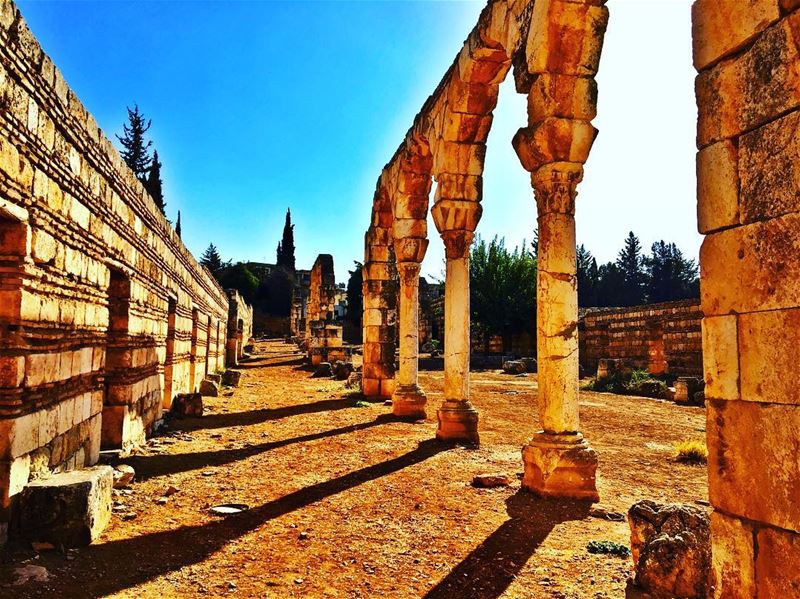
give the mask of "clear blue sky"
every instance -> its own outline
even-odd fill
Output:
[[[225,259],[273,261],[287,205],[292,207],[298,266],[309,268],[318,253],[333,253],[339,281],[355,259],[363,259],[363,242],[375,181],[417,112],[452,60],[485,3],[468,1],[204,2],[22,1],[18,3],[32,30],[109,137],[121,130],[126,106],[136,102],[153,122],[151,134],[162,161],[168,218],[182,211],[183,239],[197,256],[213,241]],[[611,20],[599,76],[600,96],[597,140],[578,199],[578,238],[602,261],[613,259],[629,229],[635,230],[646,247],[661,237],[674,242],[694,258],[700,241],[695,225],[693,70],[690,57],[689,0],[610,0]],[[486,238],[498,234],[512,246],[532,237],[536,210],[527,178],[509,144],[515,130],[525,124],[525,100],[514,92],[511,79],[503,86],[486,159],[484,216],[478,231]],[[444,250],[431,222],[431,245],[422,272],[440,275]]]

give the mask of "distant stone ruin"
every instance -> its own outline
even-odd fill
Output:
[[[101,447],[128,450],[144,440],[177,394],[195,391],[208,373],[224,368],[230,301],[210,273],[195,260],[115,149],[39,45],[13,2],[0,1],[0,538],[4,535],[16,498],[32,478],[96,464]],[[238,339],[249,335],[251,314],[241,312]]]
[[[337,290],[335,280],[333,257],[328,254],[320,254],[317,258],[311,271],[309,289],[306,310],[306,325],[305,338],[307,343],[309,360],[314,367],[323,362],[330,362],[345,358],[342,336],[342,326],[334,323],[334,307]]]
[[[702,377],[703,370],[701,321],[703,316],[699,300],[684,300],[684,301],[645,305],[623,308],[589,309],[579,321],[579,349],[580,363],[586,373],[593,373],[597,371],[599,361],[603,359],[625,360],[631,366],[656,375],[692,376]]]

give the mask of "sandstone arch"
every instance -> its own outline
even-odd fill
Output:
[[[791,575],[772,567],[788,554],[795,564],[800,546],[800,512],[791,501],[800,482],[800,468],[791,449],[800,435],[797,378],[780,376],[782,370],[796,371],[789,346],[800,341],[798,321],[800,270],[796,249],[800,243],[800,226],[797,222],[800,154],[797,131],[800,105],[800,3],[796,0],[695,0],[693,7],[694,64],[698,71],[698,230],[706,236],[701,253],[704,358],[708,405],[709,476],[716,596],[791,595]],[[596,113],[597,88],[595,81],[608,14],[604,0],[490,0],[454,62],[421,110],[397,152],[381,173],[365,249],[365,361],[367,365],[368,309],[389,309],[377,301],[377,288],[366,283],[383,249],[396,242],[386,206],[396,186],[406,146],[427,139],[437,191],[431,214],[447,248],[446,313],[446,402],[439,416],[439,438],[478,442],[477,416],[468,404],[468,248],[479,219],[485,142],[499,85],[513,63],[517,91],[528,95],[528,123],[512,140],[523,167],[530,172],[539,221],[538,327],[540,430],[524,449],[524,486],[541,494],[597,499],[595,476],[597,457],[580,435],[577,402],[578,351],[574,213],[577,188],[597,130],[590,124]],[[365,365],[365,391],[387,395],[392,372],[385,370],[377,386],[369,383]],[[416,360],[416,348],[401,344],[401,364]],[[411,317],[411,308],[401,310],[400,321]]]

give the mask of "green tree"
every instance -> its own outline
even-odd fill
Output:
[[[294,279],[293,275],[284,268],[275,268],[258,285],[254,296],[253,305],[261,312],[275,316],[285,317],[290,315]]]
[[[662,302],[699,297],[698,267],[694,260],[686,259],[674,243],[667,243],[662,240],[653,244],[651,248],[651,255],[644,258],[644,264],[647,275],[646,289],[648,302]]]
[[[213,243],[210,243],[208,247],[200,259],[200,263],[208,268],[211,273],[215,275],[225,266],[216,247]]]
[[[161,168],[162,164],[159,160],[157,151],[154,151],[146,181],[143,183],[145,188],[153,199],[162,214],[165,214],[165,210],[166,204],[163,198],[162,182],[161,175]]]
[[[124,161],[139,179],[144,183],[152,162],[149,152],[152,142],[144,138],[151,125],[151,121],[146,119],[140,111],[136,103],[133,110],[127,107],[128,119],[128,124],[123,124],[123,136],[116,135],[123,148],[121,154]]]
[[[596,306],[597,302],[598,269],[596,261],[590,252],[582,244],[576,249],[577,267],[577,275],[578,297],[579,306],[583,307]]]
[[[505,248],[504,240],[495,238],[488,245],[481,237],[477,237],[471,249],[470,262],[470,295],[472,318],[475,328],[485,333],[502,335],[507,346],[513,333],[535,332],[536,304],[536,260],[531,251],[525,249],[525,242],[522,250],[517,248],[512,252]]]
[[[276,262],[278,266],[286,268],[293,273],[295,270],[295,248],[293,234],[294,225],[291,222],[291,216],[290,209],[287,208],[282,238],[278,245]]]
[[[597,299],[596,303],[598,307],[623,307],[626,303],[624,288],[624,274],[618,266],[614,263],[608,263],[599,267],[598,272]]]
[[[622,274],[622,306],[630,306],[642,304],[645,299],[645,292],[646,274],[644,270],[643,258],[641,250],[641,244],[637,236],[631,231],[625,241],[623,249],[619,253],[615,264]]]
[[[177,214],[177,219],[175,229],[176,233],[180,239],[182,231],[181,222],[181,214],[179,210]]]
[[[231,266],[226,266],[216,273],[217,278],[224,289],[236,289],[247,302],[252,304],[259,286],[258,278],[250,271],[244,263],[239,262]]]

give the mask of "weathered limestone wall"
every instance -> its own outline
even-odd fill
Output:
[[[244,355],[244,347],[253,337],[253,309],[244,300],[237,290],[229,289],[227,293],[229,304],[227,324],[227,338],[226,365],[231,366],[237,366],[239,361]]]
[[[713,507],[712,530],[715,597],[795,597],[800,587],[800,462],[797,443],[800,438],[800,384],[797,349],[800,344],[800,47],[800,0],[698,0],[693,4],[694,60],[699,73],[696,83],[698,109],[698,226],[705,239],[700,253],[704,359],[708,422],[707,426],[709,493]]]
[[[96,463],[101,445],[129,447],[143,439],[175,394],[196,388],[204,372],[222,364],[228,306],[227,298],[208,272],[198,265],[115,150],[32,35],[14,4],[0,0],[0,521],[5,521],[13,498],[33,475]]]
[[[613,309],[590,309],[579,322],[580,365],[589,373],[596,372],[598,360],[606,358],[629,360],[634,367],[647,370],[652,374],[665,374],[702,377],[702,340],[701,327],[702,313],[699,301],[695,300],[682,301]]]
[[[333,257],[328,254],[320,254],[315,261],[311,272],[306,315],[306,340],[308,344],[309,359],[314,366],[322,362],[343,357],[342,348],[342,327],[334,324],[334,308],[337,292],[335,280]]]

